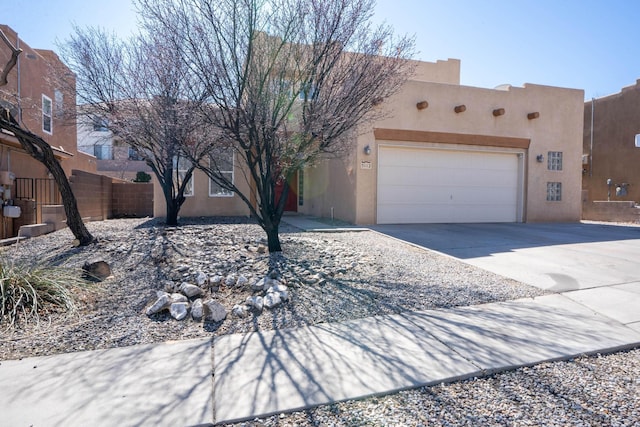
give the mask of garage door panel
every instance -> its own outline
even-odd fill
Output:
[[[378,200],[377,209],[378,223],[453,222],[516,222],[518,198],[518,158],[516,154],[506,153],[479,152],[391,147],[381,147],[379,152],[378,175]]]
[[[434,203],[453,204],[458,205],[467,204],[506,204],[513,205],[518,201],[513,191],[506,190],[503,188],[496,188],[491,198],[491,202],[487,203],[487,197],[485,193],[473,187],[444,188],[436,186],[410,186],[405,187],[395,186],[393,187],[384,187],[379,190],[378,197],[382,199],[387,203],[411,205],[412,204]]]

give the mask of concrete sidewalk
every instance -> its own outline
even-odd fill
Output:
[[[584,294],[588,290],[521,300],[442,310],[434,310],[369,318],[334,324],[322,324],[301,329],[272,331],[217,337],[214,342],[214,398],[215,418],[218,423],[237,421],[339,401],[461,379],[543,362],[570,358],[583,354],[613,351],[640,345],[640,313],[635,304],[626,304],[620,299],[619,321],[593,310],[600,305],[610,311],[615,302],[610,299],[601,305],[596,296]],[[611,298],[640,297],[640,285],[621,290]],[[591,307],[582,303],[591,300]]]
[[[211,339],[194,340],[75,353],[0,362],[0,415],[0,425],[65,426],[138,426],[143,425],[192,426],[237,421],[339,401],[461,379],[552,360],[566,359],[583,354],[612,351],[640,346],[640,286],[640,282],[621,286],[590,289],[506,302],[381,316],[296,329],[258,332],[217,337],[213,345],[213,382]]]
[[[0,426],[62,427],[77,426],[186,426],[209,425],[213,422],[212,395],[213,388],[211,339],[201,339],[155,344],[151,344],[6,361],[0,361],[0,388],[2,395],[0,402]]]
[[[342,221],[336,221],[333,225],[330,219],[323,219],[311,216],[299,214],[300,215],[293,214],[289,215],[284,215],[281,220],[282,222],[308,232],[341,232],[364,231],[368,231],[370,228],[345,223]]]

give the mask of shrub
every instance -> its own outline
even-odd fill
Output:
[[[81,278],[81,270],[75,269],[51,266],[20,264],[0,259],[0,323],[10,326],[14,324],[19,320],[39,322],[40,314],[55,311],[63,311],[72,312],[76,310],[76,302],[75,291],[86,287],[90,284]]]
[[[138,171],[134,180],[134,182],[145,183],[150,182],[152,176],[143,171]]]

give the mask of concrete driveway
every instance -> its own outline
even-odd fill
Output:
[[[374,230],[405,241],[458,258],[468,263],[510,278],[547,290],[562,292],[616,285],[626,289],[640,290],[640,227],[609,225],[590,223],[547,223],[541,224],[501,223],[497,224],[422,224],[378,225],[370,227]]]

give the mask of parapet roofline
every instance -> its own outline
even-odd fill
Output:
[[[22,150],[22,146],[16,137],[14,133],[5,129],[0,129],[0,144],[6,145],[15,148]],[[51,146],[54,156],[62,160],[74,157],[74,154],[65,150],[62,146],[57,147]]]

